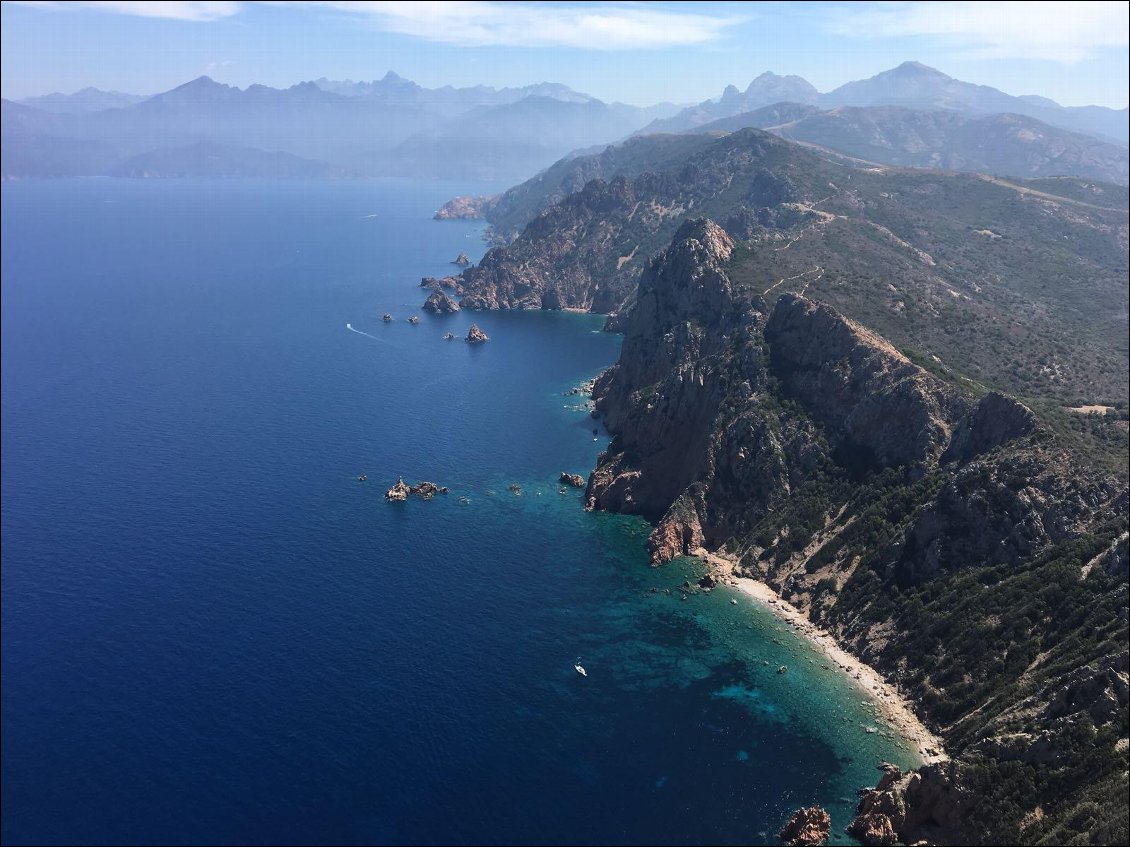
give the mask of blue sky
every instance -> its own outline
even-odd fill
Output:
[[[500,86],[555,80],[604,99],[643,105],[664,100],[685,103],[716,97],[727,83],[743,87],[763,70],[802,75],[823,91],[915,59],[966,81],[991,85],[1013,94],[1042,94],[1067,105],[1095,104],[1120,108],[1128,103],[1128,3],[933,3],[911,2],[750,3],[242,2],[5,2],[0,6],[0,92],[7,99],[92,86],[137,93],[157,93],[204,74],[241,88],[253,83],[282,87],[313,78],[369,80],[393,70],[426,86],[486,84]]]

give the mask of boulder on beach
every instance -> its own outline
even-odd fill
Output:
[[[474,344],[479,344],[489,341],[489,337],[476,324],[472,324],[468,332],[465,340],[469,343]]]

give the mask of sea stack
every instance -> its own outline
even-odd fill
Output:
[[[461,267],[467,267],[471,265],[471,261],[464,252],[460,252],[457,257],[452,263]]]
[[[385,493],[385,499],[394,502],[401,502],[406,501],[411,490],[404,482],[402,478],[399,478],[397,483]]]
[[[480,344],[489,341],[489,337],[475,324],[472,324],[468,332],[465,340],[471,344]]]
[[[830,831],[831,821],[828,812],[820,807],[800,808],[781,831],[779,837],[784,844],[796,847],[815,847],[824,843],[828,837]]]
[[[460,310],[459,303],[447,293],[441,290],[434,290],[427,298],[422,307],[425,311],[435,314],[448,314],[456,312]]]

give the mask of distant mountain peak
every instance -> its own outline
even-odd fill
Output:
[[[234,89],[234,87],[225,84],[219,83],[207,75],[202,75],[171,90],[173,91],[225,91]]]
[[[952,79],[948,75],[938,70],[917,61],[905,61],[895,68],[883,73],[883,75],[888,75],[926,77],[931,77],[939,79]]]
[[[721,97],[722,101],[726,101],[731,100],[740,96],[740,90],[735,86],[731,84],[726,86]]]

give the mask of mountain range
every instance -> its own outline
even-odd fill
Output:
[[[1045,98],[1012,96],[991,88],[965,83],[917,63],[910,63],[822,94],[801,77],[762,73],[743,92],[729,85],[718,99],[681,109],[667,102],[646,108],[603,101],[556,83],[497,89],[485,86],[426,88],[393,73],[369,82],[318,80],[280,89],[255,84],[243,90],[202,77],[151,98],[87,88],[72,95],[55,94],[2,103],[2,171],[5,178],[87,175],[269,175],[274,161],[278,175],[401,176],[520,181],[579,151],[595,150],[634,135],[691,132],[726,132],[749,126],[767,129],[796,141],[879,164],[979,171],[1025,177],[1073,175],[1117,184],[1127,182],[1127,111],[1096,107],[1064,108]]]
[[[668,118],[658,119],[640,130],[641,134],[682,131],[783,101],[819,106],[826,109],[844,106],[864,107],[893,106],[925,111],[940,110],[976,115],[1006,113],[1027,116],[1047,124],[1126,145],[1128,140],[1128,109],[1118,110],[1095,106],[1064,107],[1047,98],[1032,95],[1012,96],[992,87],[964,82],[912,60],[867,79],[850,82],[823,94],[801,77],[763,73],[751,82],[744,92],[731,85],[726,88],[719,99],[705,101]]]
[[[243,90],[203,77],[145,99],[86,89],[71,96],[51,95],[22,102],[3,101],[3,172],[5,177],[110,174],[120,172],[128,160],[146,154],[156,174],[190,162],[186,149],[205,143],[219,156],[222,148],[289,154],[316,163],[324,170],[341,174],[516,179],[528,176],[576,148],[624,137],[656,117],[672,114],[678,108],[667,103],[646,109],[601,101],[552,83],[500,90],[488,87],[428,89],[390,73],[380,80],[366,83],[320,81],[302,83],[283,90],[255,84]],[[170,167],[160,163],[162,157],[171,157]],[[111,106],[95,108],[99,101]]]

